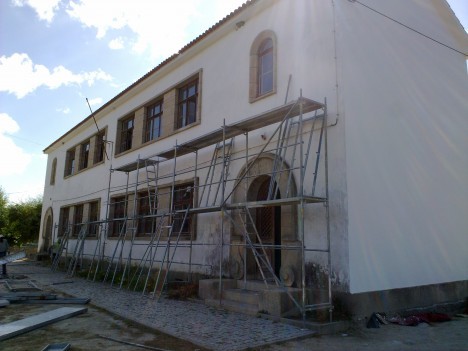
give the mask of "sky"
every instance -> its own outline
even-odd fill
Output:
[[[242,4],[246,0],[0,0],[0,186],[6,193],[10,202],[24,201],[42,194],[44,186],[47,157],[43,152],[45,148],[90,114],[86,99],[90,102],[91,108],[95,110],[203,32]],[[450,5],[464,27],[468,30],[468,0],[448,0]]]

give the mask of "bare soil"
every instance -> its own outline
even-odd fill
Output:
[[[144,350],[144,348],[132,346],[102,338],[99,335],[164,350],[180,351],[185,350],[207,350],[191,343],[125,320],[108,312],[88,304],[86,313],[70,318],[0,342],[0,351],[22,351],[41,350],[49,344],[54,343],[71,343],[71,351],[86,350],[105,350],[112,351],[123,350],[127,351]],[[11,322],[61,307],[61,305],[46,304],[42,305],[32,304],[11,304],[8,306],[0,309],[0,324]]]

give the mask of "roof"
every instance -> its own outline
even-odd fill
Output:
[[[108,101],[98,109],[57,139],[43,150],[44,153],[60,140],[92,119],[95,114],[103,110],[138,85],[175,60],[180,55],[184,53],[196,45],[218,29],[224,24],[247,8],[262,0],[249,0],[219,21],[205,31],[193,40],[184,46],[176,53],[172,55],[151,70],[132,84]]]

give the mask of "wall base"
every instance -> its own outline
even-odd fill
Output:
[[[454,282],[413,287],[354,294],[338,292],[334,292],[335,308],[343,308],[355,318],[361,318],[369,315],[374,312],[400,313],[411,310],[433,310],[450,312],[463,307],[468,297],[468,280]]]

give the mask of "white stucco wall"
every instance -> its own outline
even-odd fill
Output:
[[[468,278],[468,151],[468,81],[465,57],[376,14],[358,4],[347,1],[338,1],[338,36],[339,60],[342,73],[341,85],[344,104],[346,131],[346,163],[348,198],[351,292],[355,293],[463,280]],[[463,37],[456,22],[442,22],[451,15],[443,1],[365,1],[366,4],[448,45],[467,52],[466,35],[464,46],[451,35],[458,31],[458,37]]]

